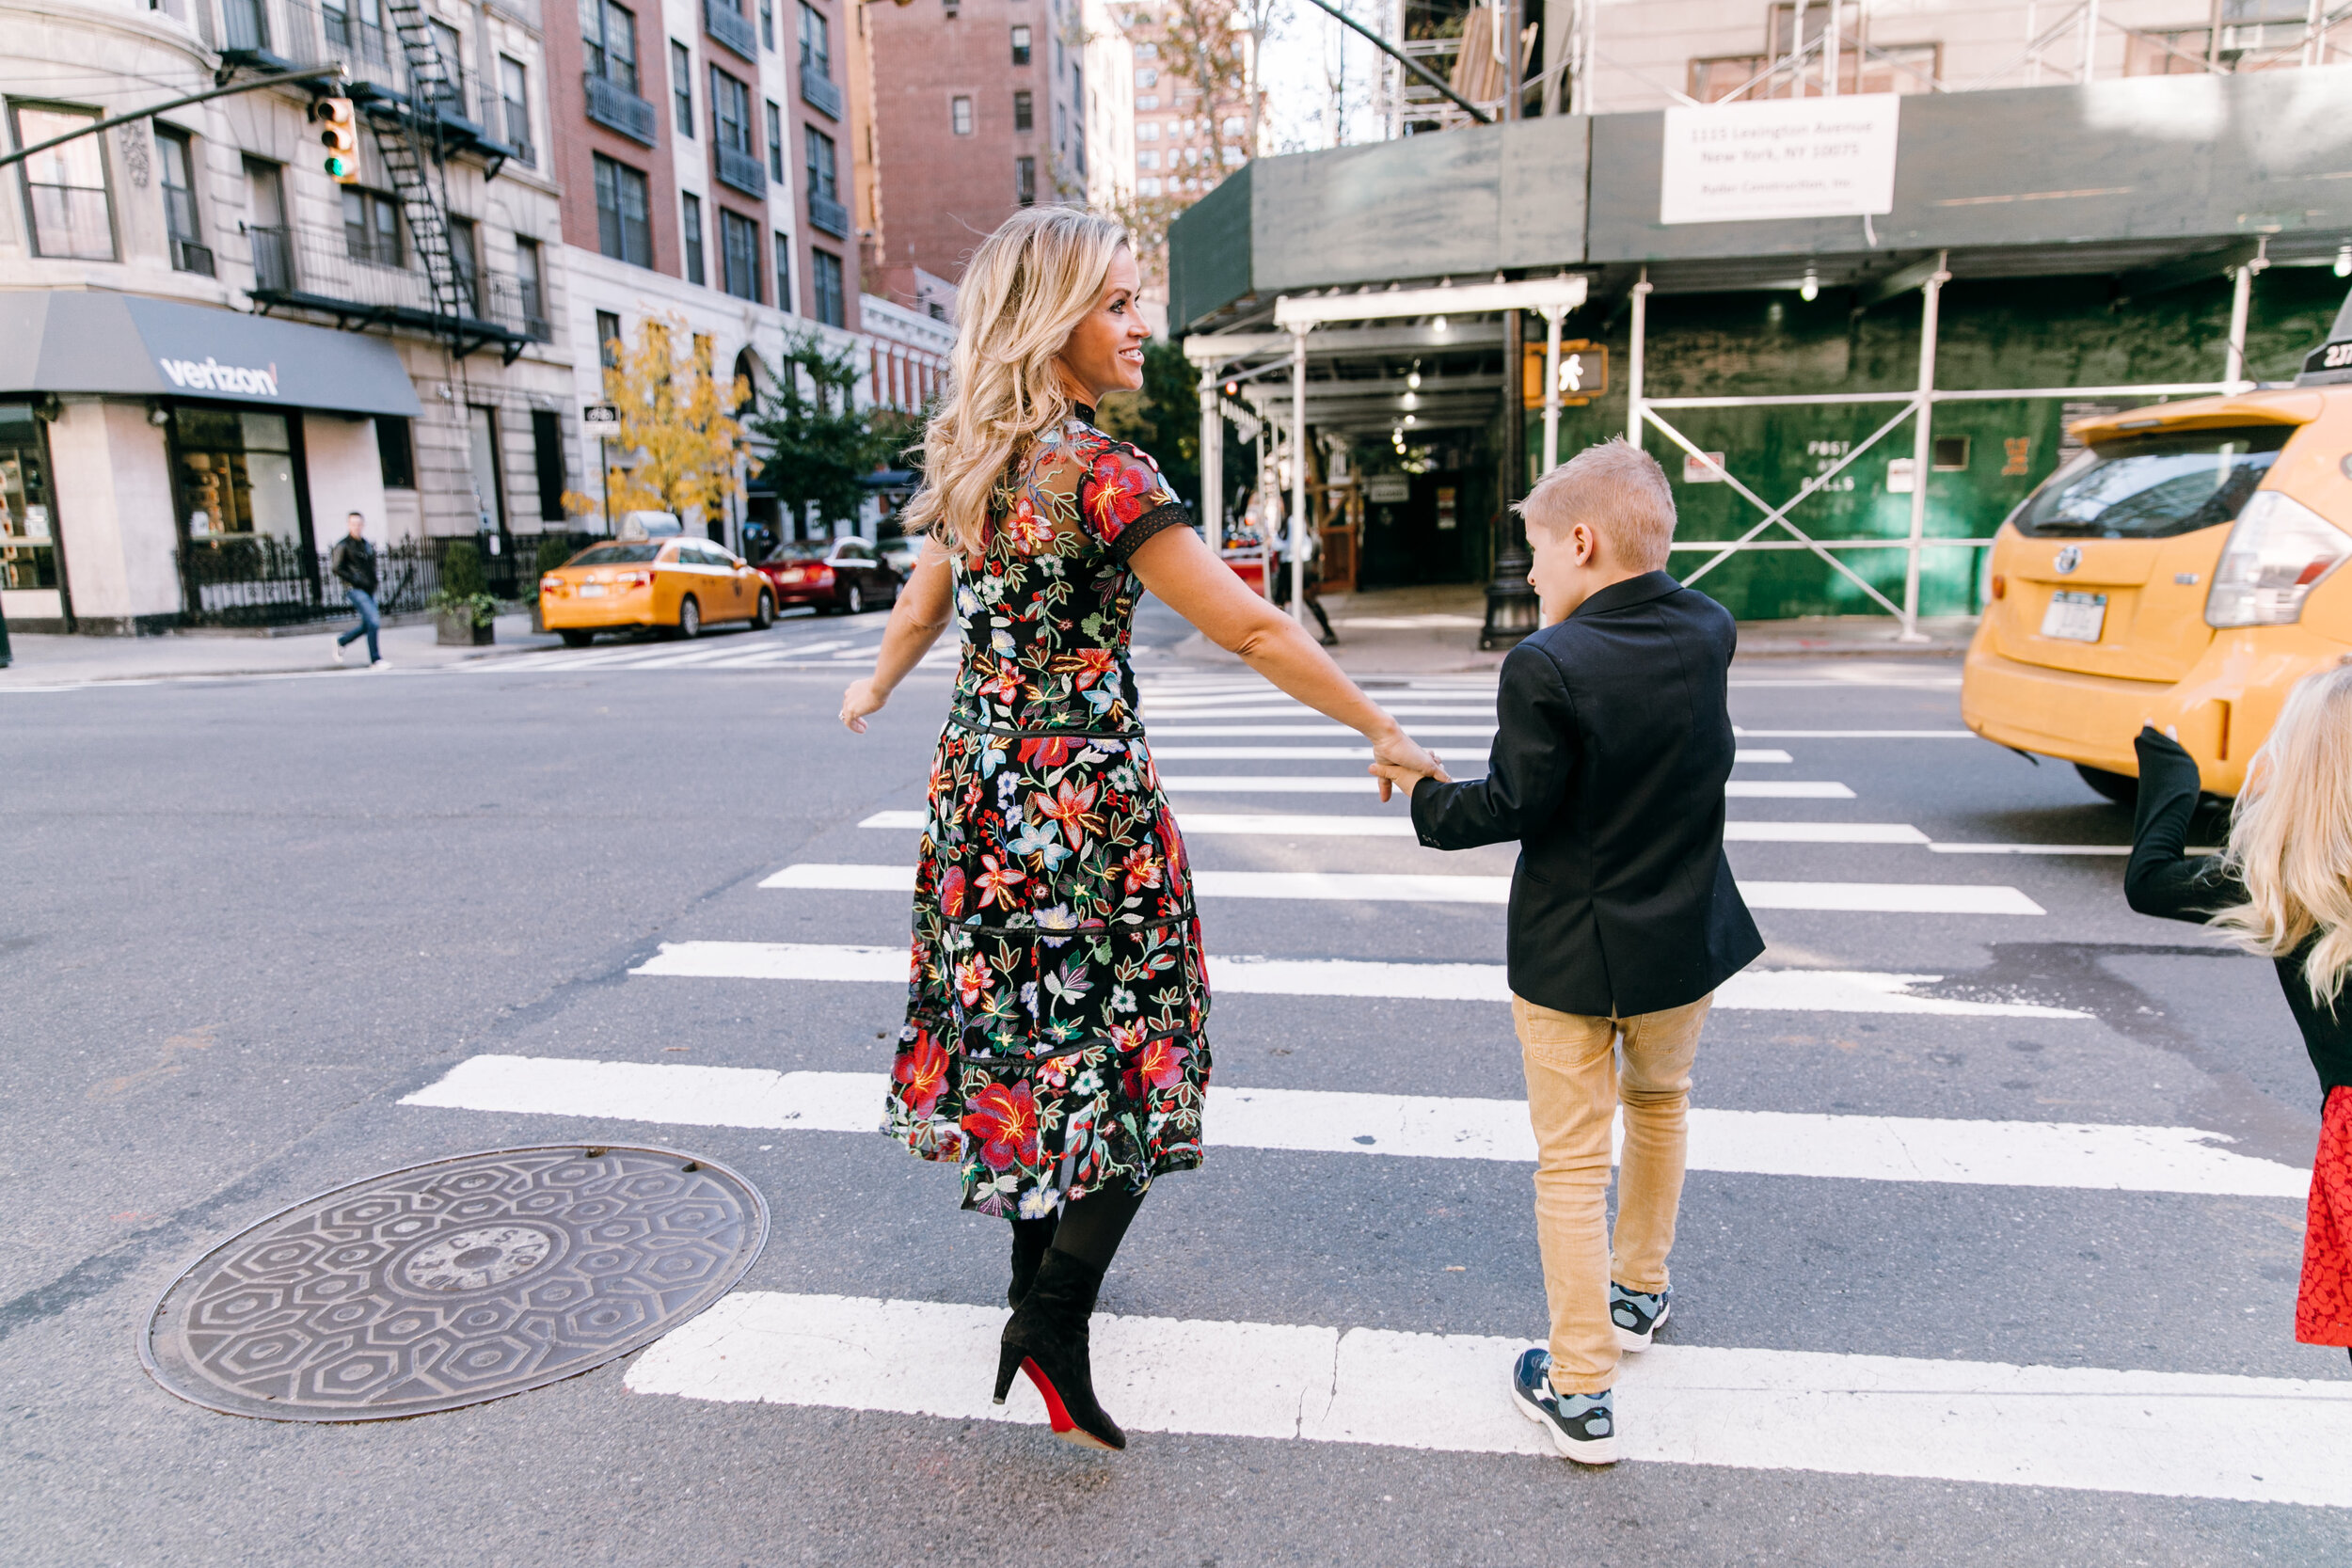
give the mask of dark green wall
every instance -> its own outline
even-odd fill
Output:
[[[2230,286],[2220,279],[2114,308],[2104,278],[1953,282],[1943,291],[1937,383],[1940,388],[2138,384],[2218,380],[2230,309]],[[1847,291],[1827,291],[1808,306],[1790,293],[1651,297],[1645,393],[1655,397],[1908,390],[1916,381],[1920,296],[1915,292],[1856,317]],[[1983,537],[2058,464],[2061,412],[2057,399],[1940,404],[1933,433],[1971,437],[1966,469],[1930,475],[1927,535]],[[1662,411],[1665,418],[1774,505],[1835,460],[1820,444],[1860,443],[1896,410],[1867,406]],[[1808,552],[1752,552],[1734,557],[1700,580],[1742,620],[1880,611],[1865,594]],[[2249,377],[2289,380],[2344,299],[2345,283],[2325,267],[2275,268],[2254,280],[2248,342]],[[1838,477],[1853,487],[1809,497],[1790,517],[1814,538],[1900,537],[1908,533],[1911,496],[1885,492],[1885,460],[1913,452],[1908,420]],[[1561,456],[1624,432],[1629,324],[1621,308],[1604,331],[1596,309],[1567,322],[1566,334],[1604,341],[1610,349],[1610,395],[1561,415]],[[1680,450],[1652,427],[1643,444],[1666,466],[1679,509],[1678,541],[1734,538],[1762,515],[1725,483],[1683,484]],[[1921,610],[1928,615],[1969,613],[1980,609],[1979,548],[1923,554]],[[1846,562],[1899,603],[1902,551],[1844,551]],[[2004,475],[2005,441],[2027,442],[2025,474]],[[1541,416],[1527,420],[1531,467],[1540,460]],[[1686,576],[1708,557],[1677,550],[1674,569]]]

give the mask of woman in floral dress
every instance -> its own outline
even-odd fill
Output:
[[[874,672],[845,693],[841,720],[857,732],[952,621],[961,633],[962,660],[930,778],[930,816],[919,852],[909,1003],[889,1091],[887,1132],[920,1156],[960,1166],[963,1206],[1012,1221],[1012,1275],[996,1397],[1025,1370],[1041,1392],[1057,1434],[1092,1447],[1123,1448],[1123,1435],[1093,1398],[1086,1327],[1105,1269],[1155,1176],[1199,1165],[1211,1056],[1205,1027],[1210,998],[1185,849],[1150,756],[1126,654],[1136,595],[1148,589],[1285,691],[1372,738],[1379,761],[1435,763],[1289,619],[1246,588],[1199,538],[1150,457],[1093,427],[1099,397],[1141,386],[1147,328],[1135,304],[1138,274],[1123,232],[1111,220],[1053,206],[1020,212],[980,246],[964,277],[948,399],[925,432],[926,487],[909,507],[909,529],[930,539],[886,629]]]

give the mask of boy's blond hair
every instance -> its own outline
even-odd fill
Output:
[[[1655,459],[1619,437],[1589,447],[1545,476],[1515,508],[1530,529],[1540,528],[1558,538],[1581,522],[1592,528],[1604,543],[1605,552],[1614,563],[1643,571],[1661,570],[1667,566],[1677,516],[1665,473]]]

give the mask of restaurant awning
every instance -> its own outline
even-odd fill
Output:
[[[97,291],[0,292],[0,397],[39,393],[191,397],[281,407],[416,417],[422,409],[397,353],[383,340],[208,307]]]

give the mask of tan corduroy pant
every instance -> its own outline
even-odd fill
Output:
[[[1712,995],[1680,1007],[1622,1019],[1568,1014],[1513,997],[1514,1020],[1522,1053],[1538,1161],[1534,1177],[1537,1227],[1549,1310],[1552,1386],[1562,1393],[1597,1394],[1612,1386],[1619,1354],[1606,1303],[1610,1282],[1646,1293],[1665,1290],[1685,1166],[1688,1100],[1696,1044]],[[1621,1103],[1626,1123],[1613,1245],[1606,1227],[1606,1193],[1611,1172],[1613,1123]]]

